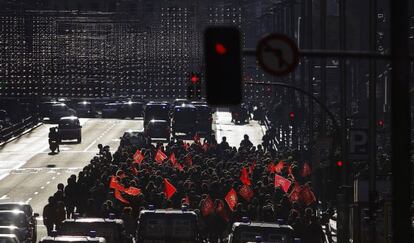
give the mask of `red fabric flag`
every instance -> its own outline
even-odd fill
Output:
[[[200,137],[198,133],[196,133],[193,138],[193,139],[195,143],[201,145],[200,138]]]
[[[284,166],[284,161],[279,161],[279,162],[275,167],[274,165],[274,170],[275,172],[280,174]]]
[[[184,148],[187,152],[189,148],[189,144],[184,142],[183,145]]]
[[[308,206],[317,200],[316,199],[316,198],[310,187],[307,185],[306,185],[302,187],[299,194],[299,198],[304,202],[306,206]]]
[[[250,202],[254,194],[252,189],[248,186],[247,185],[243,185],[239,190],[239,194],[247,201]]]
[[[138,171],[134,165],[132,163],[131,168],[131,170],[134,175],[138,175]]]
[[[301,176],[304,177],[306,177],[310,175],[311,173],[311,169],[308,163],[306,162],[304,162],[303,167],[301,172]]]
[[[155,161],[160,164],[164,161],[167,157],[163,151],[160,150],[162,149],[158,149],[158,150],[155,156]]]
[[[249,185],[247,186],[251,185],[251,182],[248,175],[247,170],[245,167],[241,170],[240,178],[241,182],[245,185]]]
[[[169,199],[170,199],[176,191],[176,189],[169,181],[169,180],[164,178],[164,192],[168,200]]]
[[[229,221],[230,219],[229,213],[227,211],[222,200],[220,200],[218,204],[216,209],[216,213],[220,216],[226,221]]]
[[[117,199],[122,202],[126,204],[129,204],[129,200],[128,202],[125,198],[123,198],[120,191],[116,189],[115,190],[114,195],[116,199]]]
[[[274,183],[275,187],[281,187],[285,193],[286,192],[287,192],[291,184],[291,181],[283,177],[276,174],[275,173],[275,178]]]
[[[185,169],[183,167],[180,163],[176,163],[175,165],[176,169],[177,167],[179,171],[183,171]]]
[[[289,193],[289,198],[291,202],[294,202],[299,200],[300,198],[300,194],[301,188],[298,183],[295,183],[294,187],[290,194]]]
[[[237,202],[238,200],[236,191],[232,188],[231,189],[227,194],[225,198],[225,200],[229,206],[229,207],[233,212],[235,208],[237,204]]]
[[[174,153],[171,153],[170,158],[169,156],[169,160],[170,160],[172,165],[174,166],[177,162],[177,160]]]
[[[110,188],[117,190],[123,191],[124,190],[124,186],[121,184],[119,182],[116,178],[116,176],[112,176],[110,182]]]
[[[273,173],[274,171],[274,167],[275,167],[273,162],[272,162],[268,164],[267,169],[270,173]]]
[[[201,212],[204,217],[209,215],[210,214],[214,211],[214,203],[211,198],[212,197],[208,196],[207,197],[201,204]]]
[[[124,190],[125,193],[132,196],[136,196],[140,194],[141,192],[141,190],[139,188],[133,187],[132,186],[130,187],[129,188]]]
[[[145,158],[145,156],[141,153],[142,152],[138,149],[135,153],[133,157],[133,161],[134,159],[133,163],[137,163],[140,164]]]
[[[193,164],[192,158],[191,154],[187,154],[185,158],[187,165],[188,166],[192,166]]]

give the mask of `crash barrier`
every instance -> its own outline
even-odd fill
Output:
[[[39,120],[38,117],[30,116],[26,118],[25,118],[18,122],[12,125],[2,129],[0,129],[0,145],[4,144],[7,141],[11,138],[19,135],[24,132],[24,131],[33,127],[39,124]]]

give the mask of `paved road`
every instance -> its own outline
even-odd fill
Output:
[[[71,143],[67,143],[60,146],[61,153],[54,155],[50,155],[48,145],[47,137],[49,129],[52,125],[46,124],[43,125],[0,148],[0,202],[13,201],[19,201],[30,202],[35,212],[42,214],[43,207],[47,202],[47,198],[55,192],[58,183],[66,183],[67,178],[72,174],[77,174],[90,160],[97,153],[97,144],[101,143],[108,145],[114,149],[119,145],[119,138],[127,129],[142,129],[143,124],[142,120],[90,119],[81,119],[82,131],[82,144]],[[245,133],[249,135],[252,141],[255,145],[260,143],[262,135],[262,129],[257,123],[253,121],[249,124],[236,126],[230,123],[230,114],[226,112],[218,112],[214,115],[216,134],[217,138],[220,142],[222,136],[226,136],[230,145],[237,146]],[[38,237],[39,239],[46,234],[41,215],[38,219]]]

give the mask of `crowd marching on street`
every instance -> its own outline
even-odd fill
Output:
[[[225,137],[218,143],[213,135],[201,141],[197,133],[190,144],[180,140],[173,140],[165,146],[161,143],[154,145],[150,142],[137,146],[123,142],[113,154],[108,146],[98,145],[99,153],[78,174],[69,177],[66,185],[58,183],[56,193],[49,198],[49,203],[44,207],[43,216],[49,236],[54,227],[57,231],[62,221],[77,214],[81,217],[108,217],[112,213],[124,221],[127,234],[134,235],[139,212],[150,205],[160,209],[180,209],[184,204],[199,215],[199,227],[202,238],[214,242],[227,236],[233,222],[241,221],[244,216],[253,221],[270,222],[274,223],[283,221],[293,227],[296,237],[300,237],[303,242],[323,242],[322,221],[316,214],[318,200],[314,194],[310,183],[311,167],[306,161],[296,161],[294,153],[271,153],[267,147],[260,145],[254,146],[246,134],[238,148],[229,146]]]

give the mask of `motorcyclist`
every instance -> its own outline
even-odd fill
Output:
[[[59,145],[59,140],[58,135],[59,137],[56,127],[53,127],[49,129],[49,145],[51,150],[53,149],[51,149],[53,145],[52,143],[55,142],[58,153],[60,152]]]

